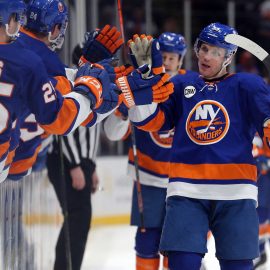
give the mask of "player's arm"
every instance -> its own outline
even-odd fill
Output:
[[[130,108],[129,113],[129,118],[133,123],[136,126],[140,129],[147,131],[169,130],[173,128],[174,126],[177,108],[180,105],[175,101],[180,100],[177,90],[180,87],[174,79],[171,79],[171,83],[173,84],[174,88],[174,92],[168,96],[168,98],[163,102],[158,103],[153,101],[150,105],[136,106]]]
[[[241,96],[241,102],[246,101],[247,106],[246,110],[248,110],[250,118],[248,118],[255,126],[261,138],[265,138],[266,140],[270,140],[270,92],[269,86],[265,83],[261,77],[253,74],[248,74],[243,73],[239,74],[241,82],[239,86],[240,88],[239,94],[240,93],[247,96]]]
[[[128,110],[126,106],[122,103],[116,111],[108,117],[106,119],[104,122],[104,131],[109,140],[113,141],[117,141],[126,139],[130,133],[130,122],[128,118]]]
[[[82,123],[87,118],[91,111],[91,104],[95,102],[95,100],[73,91],[63,97],[60,92],[56,91],[48,77],[47,73],[43,64],[41,61],[36,61],[36,65],[32,65],[31,72],[27,72],[26,80],[28,80],[28,88],[24,90],[24,97],[26,102],[32,113],[34,113],[37,121],[43,129],[52,134],[67,134],[72,131]],[[95,91],[94,86],[93,85],[91,90],[89,85],[88,91]]]

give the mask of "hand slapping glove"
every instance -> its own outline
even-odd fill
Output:
[[[147,77],[144,75],[149,73],[150,68],[148,65],[144,65],[133,71],[130,75],[121,77],[116,80],[116,84],[122,92],[123,101],[125,105],[129,108],[136,105],[143,105],[150,104],[153,102],[160,103],[166,101],[169,97],[169,95],[173,93],[174,89],[173,83],[168,81],[170,77],[168,74],[162,73],[158,75],[154,75]]]
[[[86,96],[90,99],[91,103],[91,109],[95,112],[102,114],[106,113],[114,109],[118,105],[119,99],[119,91],[115,84],[111,83],[109,76],[105,69],[98,65],[88,63],[84,63],[78,70],[74,84],[74,91],[78,92]]]
[[[129,75],[134,69],[133,65],[127,64],[120,66],[115,67],[111,64],[114,60],[114,58],[109,58],[98,62],[98,64],[102,66],[108,73],[111,81],[113,83],[115,83],[115,80],[119,78],[120,77]]]
[[[96,30],[92,32],[87,32],[85,36],[85,40],[83,50],[82,49],[83,56],[81,59],[82,62],[86,62],[86,60],[92,63],[95,63],[107,58],[111,58],[123,44],[123,39],[121,38],[121,34],[116,27],[111,27],[110,25],[106,25],[105,27],[100,30]]]
[[[164,73],[165,71],[164,67],[163,66],[162,56],[161,54],[158,40],[153,38],[152,36],[140,35],[140,36],[136,34],[133,38],[128,41],[129,50],[129,54],[133,65],[136,68],[145,64],[147,64],[151,66],[151,71],[149,71],[149,73],[143,76],[148,77],[151,73],[156,74]]]

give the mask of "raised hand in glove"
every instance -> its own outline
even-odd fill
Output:
[[[137,34],[133,36],[133,39],[128,40],[129,51],[130,57],[133,64],[135,68],[137,68],[142,65],[147,64],[151,66],[151,72],[154,74],[159,74],[164,72],[165,70],[163,66],[162,56],[160,50],[159,43],[157,39],[153,39],[153,37],[148,35],[149,36],[143,35],[145,34],[138,36]],[[144,76],[149,76],[150,72]]]
[[[147,65],[144,65],[135,70],[128,76],[124,76],[117,79],[116,82],[117,85],[122,92],[123,96],[122,96],[124,104],[129,108],[135,105],[143,105],[150,104],[153,102],[160,103],[166,101],[169,97],[169,95],[173,93],[174,87],[172,82],[169,82],[169,75],[164,73],[145,78],[143,75],[147,74],[151,68]]]
[[[120,33],[117,28],[107,25],[100,30],[96,30],[92,32],[87,32],[85,36],[85,40],[83,49],[82,54],[83,52],[83,58],[92,63],[95,63],[107,58],[111,58],[123,44],[123,40]]]
[[[78,70],[74,86],[75,86],[74,91],[76,91],[87,96],[91,101],[91,108],[94,112],[102,114],[106,113],[114,109],[118,105],[119,99],[119,91],[115,84],[111,83],[109,77],[108,73],[103,68],[93,64],[88,63],[83,64]]]

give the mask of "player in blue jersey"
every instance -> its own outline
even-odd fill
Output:
[[[63,1],[59,0],[32,0],[27,7],[27,23],[21,32],[17,42],[36,53],[42,60],[53,84],[56,90],[64,94],[68,94],[72,89],[72,83],[67,79],[67,74],[76,74],[76,70],[67,70],[53,50],[60,48],[63,42],[68,18],[67,9]],[[65,160],[65,175],[67,180],[68,206],[71,247],[71,251],[72,265],[74,269],[79,269],[81,265],[89,227],[91,211],[90,196],[91,189],[90,184],[86,185],[85,189],[81,190],[83,176],[89,184],[91,173],[91,168],[86,167],[83,159],[80,164],[71,164]],[[9,177],[13,179],[21,177],[34,159],[39,149],[36,142],[40,142],[40,136],[35,137],[31,129],[34,130],[33,125],[39,130],[37,123],[36,124],[29,114],[21,126],[22,132],[21,143],[16,152],[11,168]],[[114,27],[105,26],[102,30],[95,32],[95,36],[89,36],[85,46],[86,53],[85,58],[92,60],[91,55],[102,57],[104,53],[111,54],[115,53],[122,44],[120,34]],[[118,94],[103,97],[103,107],[95,111],[95,116],[91,118],[91,125],[102,117],[110,113],[118,103]],[[64,226],[58,238],[56,249],[56,254],[55,269],[64,268],[66,263],[65,251]],[[61,189],[59,185],[59,174],[58,168],[49,168],[49,176],[55,188],[59,200],[62,206]],[[54,146],[54,153],[49,156],[48,164],[52,164],[57,167],[56,161],[59,159],[59,149]],[[100,38],[102,36],[105,41],[107,37],[115,42],[107,44]],[[74,140],[72,133],[66,140]],[[31,140],[26,140],[26,135],[32,135]],[[28,162],[25,161],[28,154]]]
[[[0,171],[6,170],[2,178],[3,180],[6,175],[16,147],[18,143],[18,136],[12,136],[15,138],[10,141],[11,130],[20,122],[16,119],[20,116],[30,112],[34,113],[37,121],[43,129],[50,133],[67,134],[73,130],[89,116],[91,111],[98,112],[102,114],[109,112],[112,108],[117,106],[118,101],[122,101],[126,102],[124,94],[119,96],[115,93],[115,85],[110,83],[108,75],[106,71],[100,68],[86,64],[82,66],[76,76],[74,91],[69,93],[63,98],[59,91],[55,92],[56,81],[49,80],[48,76],[40,57],[30,51],[18,41],[10,42],[17,34],[20,24],[19,20],[24,6],[22,1],[13,1],[1,0],[1,14],[2,18],[1,31],[1,47],[0,56],[2,88],[5,89],[0,101],[3,105],[3,114],[1,114],[1,124]],[[131,89],[136,91],[144,89],[152,96],[154,92],[152,86],[159,82],[162,76],[157,76],[146,81],[142,84],[143,88],[138,84],[133,82],[143,79],[137,70],[129,78],[126,83],[129,94],[129,101],[136,99],[137,93],[131,94]],[[61,25],[55,31],[55,35],[49,34],[48,42],[52,42],[53,48],[61,44],[65,27]],[[64,10],[64,5],[59,1],[59,12]],[[101,34],[106,41],[107,28]],[[159,90],[160,84],[154,88]],[[34,20],[36,15],[32,14]],[[91,73],[92,77],[87,77]],[[160,83],[162,88],[164,83]],[[66,86],[70,87],[69,82]]]
[[[96,102],[94,96],[90,102],[88,97],[75,92],[71,93],[64,99],[60,93],[55,92],[54,87],[48,76],[40,57],[30,51],[14,40],[17,36],[22,21],[25,17],[24,15],[25,7],[23,1],[15,0],[10,1],[4,0],[0,0],[0,15],[1,19],[0,32],[1,34],[0,39],[1,43],[0,48],[0,64],[1,70],[0,77],[2,90],[0,96],[1,112],[0,163],[1,181],[5,179],[16,148],[18,144],[18,139],[19,129],[17,128],[20,123],[20,117],[31,112],[35,114],[36,119],[46,131],[53,133],[64,134],[70,132],[86,119],[91,111],[90,104]],[[92,85],[76,87],[88,91],[96,91]]]
[[[21,29],[18,41],[25,47],[35,52],[42,60],[45,66],[49,76],[56,90],[57,90],[63,95],[72,92],[72,81],[77,70],[67,69],[54,51],[61,48],[64,41],[66,28],[68,23],[68,11],[66,6],[63,1],[55,0],[38,0],[29,2],[27,9],[27,23],[25,27]],[[21,131],[20,144],[17,150],[10,169],[9,178],[17,179],[31,172],[31,168],[35,161],[37,156],[43,157],[46,155],[47,141],[49,140],[44,132],[36,122],[33,114],[24,116],[21,126]],[[98,120],[90,114],[91,120],[91,125],[94,125]],[[122,45],[120,35],[116,42],[120,41],[119,46],[116,50]],[[106,114],[102,114],[101,118],[106,116]],[[67,74],[71,78],[67,79]],[[115,95],[116,100],[119,98]],[[39,158],[39,162],[43,159]]]
[[[233,28],[219,23],[213,23],[204,28],[199,35],[194,47],[197,56],[200,75],[190,74],[174,77],[170,80],[174,83],[174,92],[167,101],[159,105],[155,104],[134,107],[129,110],[129,117],[139,128],[150,131],[175,129],[171,151],[169,175],[169,182],[167,191],[166,214],[160,244],[160,250],[169,255],[169,270],[199,270],[203,256],[207,252],[206,243],[208,230],[212,231],[216,245],[216,254],[222,270],[253,270],[253,259],[258,257],[258,219],[256,211],[257,191],[257,172],[252,155],[252,142],[256,129],[261,137],[269,137],[270,99],[269,89],[261,77],[253,74],[244,73],[230,74],[227,69],[238,47],[224,41],[224,37],[228,34],[237,32]]]
[[[268,264],[269,260],[266,250],[266,243],[269,242],[270,223],[270,170],[269,172],[270,166],[270,152],[269,148],[266,143],[266,141],[261,139],[257,134],[253,141],[253,155],[256,161],[258,173],[258,204],[257,211],[259,219],[259,243],[260,257],[254,260],[254,269],[260,269],[264,267]]]
[[[53,83],[50,79],[40,57],[23,46],[19,42],[15,40],[21,24],[24,24],[24,13],[25,9],[24,2],[20,0],[0,0],[0,105],[1,109],[0,120],[0,182],[5,180],[17,146],[18,146],[20,134],[20,127],[22,127],[22,120],[30,113],[34,114],[37,121],[41,124],[43,129],[51,133],[66,134],[73,130],[87,118],[91,111],[93,106],[100,98],[102,86],[110,91],[111,87],[110,83],[105,84],[93,77],[87,76],[91,70],[87,71],[84,66],[78,73],[85,76],[77,78],[79,80],[83,79],[78,85],[75,81],[74,92],[70,93],[64,97],[59,92],[55,91]],[[1,252],[4,256],[1,260],[1,269],[14,269],[18,264],[18,244],[22,236],[17,234],[20,232],[19,218],[21,206],[21,181],[6,181],[0,184],[1,218]],[[26,126],[29,130],[34,132],[35,130],[31,124],[32,119],[27,118],[27,122]],[[22,159],[29,149],[27,148],[21,154]],[[28,166],[28,162],[26,160],[21,163]],[[83,95],[75,92],[83,92]]]
[[[138,227],[135,240],[136,260],[136,270],[148,270],[146,269],[158,270],[160,264],[159,245],[165,213],[165,207],[166,191],[168,183],[169,159],[174,130],[158,132],[146,132],[135,127],[135,131],[136,143],[139,167],[139,179],[141,184],[141,188],[143,204],[143,212],[144,224],[142,224],[138,207],[137,186],[134,180],[132,200],[131,225]],[[181,76],[189,71],[182,69],[181,68],[187,48],[184,37],[180,34],[167,32],[160,35],[158,39],[164,67],[166,71],[171,77],[176,76]],[[129,124],[127,112],[120,106],[116,113],[109,116],[104,123],[104,129],[108,137],[112,140],[118,140],[127,135],[129,131]],[[132,148],[129,149],[129,157],[128,174],[134,179],[136,179],[134,164],[134,158]],[[168,262],[166,256],[163,259],[163,270],[168,269]],[[130,43],[132,42],[136,43],[137,35]]]

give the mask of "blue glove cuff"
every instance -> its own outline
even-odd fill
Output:
[[[136,105],[140,105],[151,104],[153,100],[153,96],[152,89],[150,88],[143,88],[145,89],[141,89],[138,91],[133,91],[134,101]]]
[[[73,90],[73,91],[81,94],[85,96],[91,101],[91,105],[90,106],[92,110],[95,107],[96,103],[96,99],[95,95],[90,92],[89,88],[83,85],[80,85],[76,86]]]

